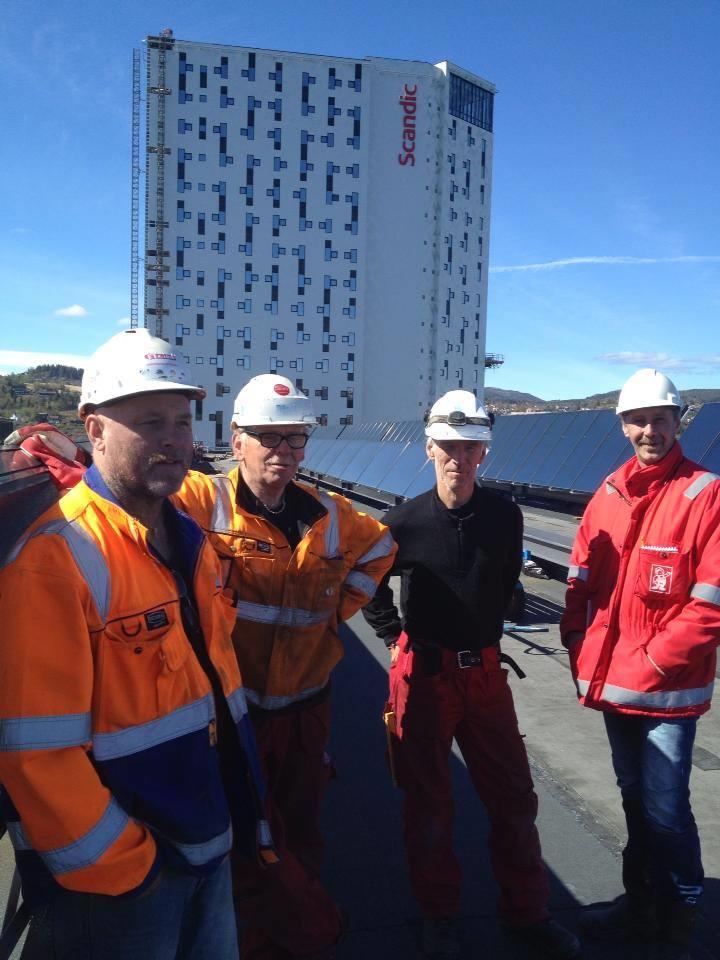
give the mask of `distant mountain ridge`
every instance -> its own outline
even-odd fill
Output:
[[[619,391],[613,391],[591,395],[584,398],[544,400],[528,393],[491,387],[487,387],[484,392],[486,403],[499,410],[507,409],[512,410],[574,410],[581,409],[614,408],[617,403]],[[690,406],[698,406],[704,403],[720,402],[720,388],[697,388],[681,391],[684,402]]]

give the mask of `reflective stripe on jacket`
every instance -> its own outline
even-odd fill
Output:
[[[190,472],[175,501],[201,525],[220,556],[227,591],[237,599],[237,624],[233,637],[248,701],[265,709],[279,709],[317,694],[328,683],[330,672],[343,655],[337,627],[373,598],[377,585],[391,565],[397,548],[387,528],[373,518],[355,510],[346,498],[297,484],[298,491],[323,505],[318,519],[308,528],[294,552],[281,532],[267,520],[243,509],[237,502],[237,467],[227,476]]]
[[[697,716],[709,708],[715,676],[716,648],[720,640],[720,478],[684,457],[677,443],[660,463],[641,468],[635,458],[627,462],[596,492],[586,510],[573,547],[565,611],[561,625],[562,637],[577,631],[585,636],[569,649],[580,702],[597,709],[652,716]]]
[[[0,620],[3,624],[2,679],[0,686],[0,781],[3,785],[2,808],[14,844],[26,900],[42,900],[56,883],[71,890],[117,895],[139,888],[156,870],[158,842],[165,856],[200,873],[213,869],[230,850],[233,833],[215,745],[215,704],[210,682],[196,657],[183,626],[180,589],[171,571],[151,555],[145,527],[83,481],[39,519],[12,552],[0,576]],[[193,577],[192,587],[204,639],[255,776],[259,770],[239,674],[230,639],[230,620],[215,554],[195,523],[173,509],[171,516]]]

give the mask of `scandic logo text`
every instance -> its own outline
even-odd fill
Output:
[[[405,83],[402,95],[398,101],[403,111],[402,148],[404,152],[398,154],[398,163],[402,166],[408,165],[415,166],[416,126],[417,102],[417,84],[410,87]]]

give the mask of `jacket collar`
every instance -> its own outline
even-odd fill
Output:
[[[657,463],[649,466],[642,467],[635,455],[608,478],[608,482],[629,499],[640,498],[655,492],[675,475],[684,457],[679,442],[675,441],[671,449],[665,457]]]

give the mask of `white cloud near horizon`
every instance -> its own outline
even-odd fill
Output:
[[[54,316],[63,317],[83,317],[88,316],[88,310],[79,304],[74,304],[68,307],[59,308],[54,311]]]
[[[130,329],[131,323],[131,317],[124,317],[116,320],[116,326],[124,330],[126,329]]]
[[[47,351],[28,351],[0,350],[0,371],[6,373],[23,372],[31,367],[47,364],[56,364],[84,368],[89,358],[85,356]]]
[[[666,371],[698,372],[707,370],[707,368],[720,365],[720,356],[710,356],[681,358],[660,352],[645,352],[621,351],[598,355],[595,359],[616,364],[633,366],[639,368],[654,368]]]
[[[528,271],[545,271],[580,265],[616,265],[620,264],[639,265],[648,265],[682,263],[720,262],[720,255],[690,255],[686,256],[658,257],[602,256],[576,257],[537,263],[490,267],[490,273],[502,273]]]
[[[688,361],[659,352],[643,352],[622,351],[602,354],[596,357],[596,359],[612,363],[642,367],[656,367],[668,369],[680,369],[689,366]]]

